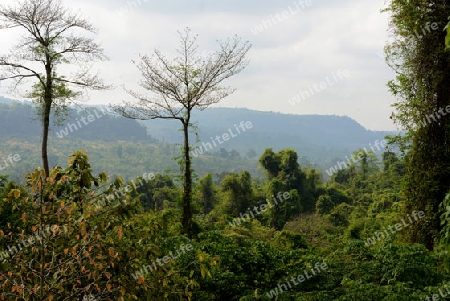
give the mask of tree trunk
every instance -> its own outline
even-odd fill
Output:
[[[182,121],[183,125],[184,139],[184,145],[183,149],[185,166],[184,167],[184,181],[183,204],[183,218],[182,216],[183,233],[188,235],[188,237],[193,238],[192,219],[191,203],[192,193],[192,181],[191,164],[191,160],[189,152],[189,118],[190,112],[188,112],[188,118]]]
[[[44,168],[46,176],[49,176],[49,171],[48,154],[47,147],[48,141],[48,137],[50,118],[50,114],[51,104],[46,101],[44,101],[43,120],[43,129],[41,154]]]
[[[52,101],[52,74],[51,59],[47,50],[46,57],[46,63],[45,67],[46,71],[46,83],[44,88],[43,105],[43,132],[42,145],[41,152],[44,170],[47,177],[49,176],[48,149],[47,151],[48,139],[49,128],[50,122],[50,116]]]

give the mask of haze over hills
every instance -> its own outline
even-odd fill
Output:
[[[325,115],[294,115],[234,108],[210,108],[201,112],[196,110],[193,115],[193,121],[198,127],[198,145],[209,142],[217,136],[232,131],[236,132],[235,128],[242,122],[251,122],[252,128],[240,134],[219,146],[228,149],[234,149],[244,154],[248,149],[253,148],[259,156],[267,147],[275,150],[284,149],[290,147],[295,149],[299,155],[306,157],[313,163],[317,164],[325,159],[349,155],[355,150],[364,147],[368,147],[377,140],[381,140],[387,135],[395,134],[394,132],[374,131],[367,130],[351,118],[345,116]],[[182,133],[177,131],[180,127],[179,121],[156,120],[141,121],[146,126],[153,137],[171,143],[180,143],[182,139]]]
[[[257,165],[256,160],[266,148],[272,148],[276,151],[287,148],[294,148],[299,156],[299,161],[302,167],[310,165],[323,171],[343,159],[359,148],[368,147],[392,132],[368,131],[350,117],[314,115],[297,115],[232,108],[210,108],[203,111],[194,111],[193,122],[197,127],[198,136],[191,134],[191,144],[202,147],[207,147],[201,159],[217,154],[225,160],[231,160],[227,165],[233,170],[244,164],[251,164],[244,167],[255,172]],[[182,142],[182,134],[179,130],[181,123],[177,120],[161,120],[137,121],[111,115],[103,111],[106,107],[86,107],[81,111],[72,110],[59,126],[52,123],[50,134],[54,149],[53,158],[54,163],[64,164],[70,151],[74,151],[84,144],[84,148],[93,154],[96,142],[114,150],[107,151],[117,154],[118,141],[125,143],[122,150],[126,153],[134,145],[141,144],[143,154],[139,156],[152,160],[152,153],[145,154],[145,145],[173,144]],[[28,103],[16,102],[0,97],[0,109],[2,117],[0,121],[0,137],[4,140],[12,141],[22,139],[35,143],[37,148],[41,133],[41,126],[35,108]],[[167,158],[162,159],[164,152],[158,156],[158,160],[168,161],[159,167],[161,169],[177,166],[169,162],[176,154],[176,148],[170,147],[171,151],[165,153]],[[210,171],[219,171],[196,159],[201,169],[200,174]],[[215,137],[233,133],[228,141],[214,142]],[[59,153],[58,144],[65,140],[65,152]],[[253,159],[246,163],[236,160],[238,154],[243,159]],[[247,130],[242,130],[241,124],[252,125]],[[222,150],[239,152],[228,156]],[[39,155],[37,157],[33,164],[39,164]],[[257,155],[246,155],[253,153],[249,150],[254,150]],[[112,165],[110,173],[116,173]],[[155,167],[149,163],[149,168]],[[141,153],[140,149],[134,153]],[[104,166],[108,163],[102,161]],[[91,119],[87,121],[89,114]],[[130,150],[129,156],[133,156]]]

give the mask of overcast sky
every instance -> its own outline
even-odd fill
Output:
[[[139,54],[150,54],[156,47],[171,56],[179,43],[178,30],[182,30],[187,26],[199,35],[200,52],[208,53],[217,49],[217,40],[237,35],[253,44],[249,54],[250,63],[245,70],[231,78],[226,84],[238,89],[235,93],[221,101],[220,107],[242,107],[258,110],[297,114],[325,114],[346,115],[356,120],[368,130],[396,130],[389,117],[392,111],[391,105],[396,99],[387,90],[386,83],[395,76],[380,56],[388,38],[388,14],[379,12],[385,5],[385,0],[312,0],[308,1],[276,0],[231,0],[227,1],[185,0],[94,0],[63,0],[64,4],[88,18],[99,29],[96,39],[103,47],[110,60],[95,65],[106,82],[117,86],[115,90],[103,92],[89,92],[88,104],[118,103],[125,99],[132,100],[119,86],[135,89],[140,78],[139,72],[130,60],[139,58]],[[17,36],[3,29],[0,33],[0,53],[7,53]],[[1,87],[0,94],[5,94],[6,89]],[[13,0],[1,0],[2,4]]]

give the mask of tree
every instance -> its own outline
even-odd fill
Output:
[[[349,225],[350,216],[352,212],[353,208],[352,206],[345,203],[341,203],[341,204],[333,208],[330,214],[329,218],[332,224],[336,226],[343,226],[345,227]]]
[[[135,194],[132,193],[133,196],[136,195],[139,199],[143,207],[147,210],[159,210],[163,209],[164,201],[168,201],[175,202],[177,194],[177,189],[171,178],[167,175],[158,174],[150,176],[148,182],[145,178],[139,177],[135,180],[141,184],[137,188]]]
[[[391,14],[392,33],[395,38],[391,44],[387,46],[387,61],[397,74],[396,79],[388,83],[391,93],[400,100],[393,106],[396,110],[392,117],[407,133],[405,138],[396,140],[402,142],[399,146],[405,145],[409,146],[405,159],[407,170],[404,193],[407,201],[405,208],[406,212],[414,210],[422,210],[426,212],[426,217],[415,227],[407,228],[411,242],[423,242],[428,249],[433,249],[435,243],[438,239],[441,228],[439,214],[439,205],[444,198],[450,183],[450,123],[449,115],[444,111],[450,103],[450,57],[443,47],[446,33],[442,30],[447,23],[447,19],[450,14],[450,5],[448,1],[438,0],[426,0],[413,1],[391,0],[387,9]]]
[[[202,210],[204,214],[208,214],[213,208],[215,204],[215,195],[216,193],[214,188],[213,179],[213,174],[211,173],[207,173],[199,182],[200,199],[200,203],[202,206]]]
[[[330,196],[328,195],[321,195],[318,199],[316,205],[316,213],[321,215],[325,214],[329,214],[335,206],[335,205]]]
[[[379,171],[378,163],[378,159],[374,152],[366,152],[361,149],[359,151],[355,151],[352,155],[356,158],[359,158],[359,162],[355,164],[360,166],[359,167],[362,176],[362,180],[366,180],[369,174],[375,173]]]
[[[272,178],[277,177],[280,171],[281,158],[279,153],[274,153],[272,149],[268,147],[264,152],[259,159],[259,162],[261,165],[265,170],[268,176],[269,180],[274,179]]]
[[[399,159],[398,156],[393,152],[387,151],[382,154],[383,166],[383,176],[379,180],[380,184],[386,187],[391,187],[398,184],[400,178],[404,176],[406,172],[404,161]]]
[[[288,220],[287,213],[288,215],[288,209],[285,202],[276,205],[272,204],[273,208],[269,208],[269,224],[277,230],[281,230],[285,224]],[[279,193],[283,193],[283,185],[282,181],[278,178],[274,178],[269,184],[268,193],[267,199],[271,200],[275,196]]]
[[[254,149],[252,148],[250,148],[247,152],[246,154],[247,158],[252,159],[256,157],[257,155]]]
[[[197,53],[198,46],[196,42],[196,36],[192,37],[190,29],[186,28],[184,32],[179,32],[181,45],[178,50],[179,56],[172,60],[167,59],[159,50],[155,50],[152,56],[143,55],[139,63],[134,62],[142,76],[141,87],[152,94],[146,95],[133,91],[125,90],[132,96],[137,99],[137,103],[125,102],[123,106],[115,106],[115,111],[128,118],[144,120],[153,119],[166,119],[179,120],[182,125],[184,140],[182,151],[181,171],[184,175],[183,180],[183,215],[182,219],[183,231],[190,236],[193,236],[192,213],[191,207],[192,195],[192,172],[191,165],[189,132],[192,127],[191,120],[192,110],[196,109],[203,110],[213,104],[217,103],[225,97],[233,93],[234,89],[221,86],[222,82],[232,76],[242,71],[248,63],[246,55],[251,46],[248,42],[242,43],[240,38],[236,37],[219,43],[220,49],[205,58],[200,57]]]
[[[287,192],[293,190],[297,190],[303,206],[298,206],[297,209],[313,212],[315,209],[315,192],[317,182],[317,178],[314,171],[311,177],[308,184],[306,174],[302,171],[300,166],[298,163],[298,156],[294,149],[288,148],[274,153],[272,149],[266,149],[259,159],[259,162],[266,172],[269,182],[275,179],[280,180],[283,186],[282,190]],[[300,211],[291,212],[289,214],[294,215],[300,213]],[[294,198],[290,200],[293,202]]]
[[[385,151],[382,156],[383,166],[383,172],[387,172],[396,164],[400,161],[395,153],[390,151]]]
[[[340,169],[334,174],[333,178],[334,182],[341,184],[348,184],[348,183],[352,176],[351,169],[349,168],[345,168],[347,169]],[[354,168],[353,166],[353,170],[354,172]]]
[[[38,103],[43,125],[41,153],[44,170],[49,176],[49,165],[47,151],[48,137],[51,109],[64,109],[66,105],[77,98],[81,93],[70,89],[70,86],[77,88],[90,89],[103,89],[107,88],[96,75],[90,73],[91,66],[81,64],[90,62],[97,59],[102,60],[106,59],[102,49],[90,38],[83,35],[75,35],[81,30],[94,33],[95,29],[89,22],[81,18],[78,14],[72,13],[62,6],[60,0],[22,0],[14,6],[0,5],[0,28],[19,28],[24,34],[19,43],[11,51],[11,55],[0,56],[0,66],[4,72],[0,74],[0,81],[11,80],[14,84],[12,89],[29,79],[34,79],[33,91],[27,95]],[[82,66],[70,77],[56,74],[57,66],[75,63]]]
[[[248,171],[241,171],[239,174],[235,173],[230,173],[222,180],[221,185],[224,192],[228,194],[228,204],[229,208],[228,212],[235,216],[245,213],[252,204],[254,199],[253,194],[252,182],[251,175]]]

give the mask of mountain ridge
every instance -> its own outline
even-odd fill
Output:
[[[325,115],[300,115],[266,112],[240,108],[208,108],[201,112],[194,111],[192,119],[194,124],[198,125],[198,138],[200,143],[209,141],[217,135],[224,133],[238,125],[241,121],[252,122],[253,128],[227,142],[226,148],[233,148],[241,152],[249,148],[255,149],[257,153],[262,153],[265,148],[281,149],[291,147],[298,151],[302,144],[308,149],[315,148],[336,149],[338,154],[343,154],[347,155],[354,150],[367,146],[377,140],[381,140],[387,135],[395,134],[396,132],[368,130],[354,120],[347,116]],[[181,143],[182,135],[178,130],[180,126],[179,122],[170,122],[166,120],[139,121],[146,126],[149,133],[156,138],[171,143]],[[305,155],[301,151],[298,155]]]
[[[249,153],[257,153],[253,158],[259,157],[266,148],[271,148],[275,151],[288,148],[294,148],[299,156],[299,160],[302,166],[310,165],[324,170],[335,165],[337,160],[343,160],[345,156],[350,156],[353,151],[366,147],[378,140],[382,140],[387,135],[396,134],[393,132],[368,130],[354,120],[347,116],[325,115],[299,115],[260,111],[243,108],[208,108],[203,111],[193,110],[192,122],[197,126],[196,134],[191,135],[191,144],[193,148],[211,143],[212,148],[207,150],[211,153],[220,153],[222,148],[228,151],[235,150],[243,156]],[[106,106],[83,106],[85,110],[78,112],[72,109],[67,117],[60,125],[56,126],[52,123],[50,134],[56,144],[59,139],[99,141],[141,141],[145,143],[163,143],[178,144],[182,142],[183,137],[180,131],[181,123],[176,120],[157,120],[139,121],[103,114],[90,124],[83,125],[80,121],[81,117],[85,117],[94,110],[103,110]],[[36,108],[28,103],[13,101],[0,97],[0,110],[3,116],[0,122],[0,137],[37,139],[40,135],[41,128],[36,113]],[[221,137],[235,128],[242,122],[251,123],[252,127],[221,142],[212,142],[217,136]],[[77,124],[83,126],[73,131],[68,131],[69,124]],[[65,129],[67,135],[56,135]]]

